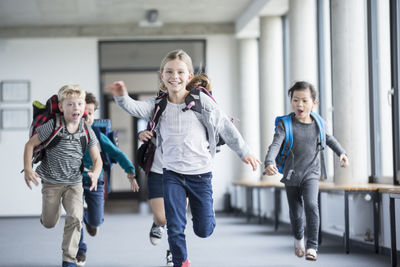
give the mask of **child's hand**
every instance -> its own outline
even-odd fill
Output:
[[[87,173],[90,178],[92,183],[90,188],[89,189],[91,192],[94,188],[94,191],[97,191],[97,187],[98,177],[95,177],[93,173],[94,172],[87,172]]]
[[[278,169],[277,169],[276,165],[269,164],[271,165],[267,165],[264,170],[263,174],[265,174],[269,176],[270,176],[274,175],[278,173]]]
[[[41,178],[40,177],[35,171],[31,170],[26,170],[25,169],[24,174],[25,181],[27,185],[31,190],[32,188],[30,182],[33,182],[37,187],[39,184],[37,178]]]
[[[123,96],[127,91],[127,89],[123,81],[117,81],[113,83],[112,84],[105,88],[105,90],[110,92],[115,96]]]
[[[246,163],[246,164],[250,164],[252,167],[254,172],[255,171],[257,170],[257,163],[260,164],[262,163],[256,158],[256,157],[252,155],[248,155],[248,156],[243,158],[242,161]]]
[[[145,130],[140,132],[138,137],[140,141],[145,142],[149,140],[153,137],[153,135],[152,131]]]
[[[346,168],[347,167],[349,163],[348,162],[348,158],[346,154],[341,154],[339,158],[340,164],[340,165],[342,168]]]
[[[128,172],[127,177],[130,181],[131,185],[131,188],[133,192],[138,192],[139,190],[139,185],[138,185],[134,174],[133,173],[129,173]]]

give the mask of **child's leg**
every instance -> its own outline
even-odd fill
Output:
[[[306,248],[309,249],[313,249],[317,250],[318,246],[318,241],[319,219],[318,194],[318,179],[310,179],[305,181],[302,185],[302,190],[305,210],[306,220],[307,237],[307,241]]]
[[[293,233],[295,238],[298,240],[302,239],[304,235],[303,216],[303,204],[302,200],[301,191],[299,187],[295,186],[286,186],[286,193],[288,201],[290,218]]]
[[[165,210],[167,221],[168,239],[173,258],[174,266],[180,266],[187,258],[187,253],[185,236],[184,232],[186,225],[186,191],[184,186],[185,176],[168,170],[164,170],[163,179],[164,200]]]
[[[194,231],[197,236],[204,238],[210,236],[213,232],[216,224],[214,211],[213,206],[212,189],[212,185],[211,181],[212,177],[212,172],[199,175],[193,175],[187,176],[186,185],[187,190],[192,214],[193,226]]]
[[[85,201],[87,205],[87,209],[84,215],[83,219],[85,224],[95,227],[99,226],[103,223],[104,219],[104,180],[99,180],[97,186],[97,191],[92,190],[92,191],[89,190],[91,183],[84,184],[85,194]]]
[[[76,262],[76,257],[78,249],[79,240],[80,240],[81,225],[83,210],[82,199],[83,191],[82,182],[77,184],[67,186],[65,191],[63,195],[62,203],[64,208],[66,212],[64,232],[62,245],[63,255],[63,261],[72,262]]]
[[[162,198],[152,198],[154,199],[150,199],[150,204],[153,214],[153,219],[155,224],[159,226],[161,226],[166,225],[166,221],[164,205],[164,199]]]
[[[162,226],[166,224],[166,219],[165,214],[163,194],[162,174],[154,173],[155,172],[150,172],[148,176],[148,185],[149,201],[153,214],[153,219],[155,224],[159,226]]]
[[[51,228],[55,226],[59,219],[61,211],[61,198],[64,186],[62,185],[48,183],[43,181],[42,184],[42,212],[40,220],[43,226],[47,228]]]

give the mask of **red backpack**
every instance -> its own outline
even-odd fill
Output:
[[[35,164],[39,162],[44,158],[45,152],[47,148],[54,147],[61,140],[63,132],[64,127],[64,121],[61,113],[58,107],[58,95],[54,95],[46,101],[46,106],[38,101],[33,101],[33,120],[31,124],[29,134],[29,138],[35,135],[38,127],[46,123],[51,120],[54,120],[54,128],[53,132],[48,139],[43,142],[39,145],[34,148],[32,164]],[[86,148],[89,141],[89,132],[87,123],[83,120],[80,122],[83,123],[84,133],[78,133],[81,135],[79,137],[81,142],[82,148],[82,152],[85,153]],[[86,110],[83,117],[86,118]]]

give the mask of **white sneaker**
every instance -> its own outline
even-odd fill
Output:
[[[169,251],[171,250],[167,250],[166,259],[166,266],[173,266],[172,255],[173,254]]]
[[[315,249],[310,249],[312,248],[308,249],[307,248],[306,259],[307,260],[316,261],[317,259],[317,253]]]
[[[163,234],[165,230],[165,225],[163,226],[158,226],[153,222],[149,235],[151,244],[156,245],[158,245],[160,242]]]

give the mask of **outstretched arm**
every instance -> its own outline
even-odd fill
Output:
[[[41,144],[41,142],[37,134],[35,134],[35,135],[31,137],[27,143],[26,143],[24,151],[24,175],[25,181],[27,185],[31,190],[32,188],[30,182],[33,182],[36,186],[40,185],[37,179],[39,176],[32,168],[32,159],[34,147],[35,147],[40,144]]]

